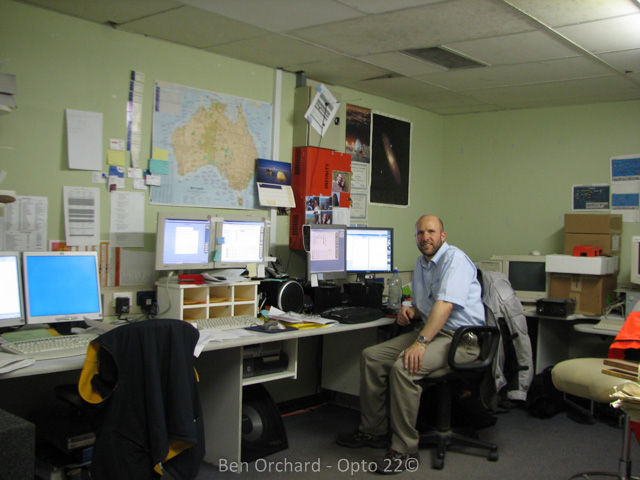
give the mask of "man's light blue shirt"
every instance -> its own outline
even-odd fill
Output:
[[[461,250],[444,242],[434,257],[429,261],[422,254],[416,261],[412,283],[412,289],[413,303],[420,315],[422,321],[426,321],[434,304],[438,300],[449,302],[453,304],[453,309],[443,329],[448,330],[455,330],[461,326],[485,324],[484,309],[481,298],[481,287],[477,277],[477,269],[468,256]]]

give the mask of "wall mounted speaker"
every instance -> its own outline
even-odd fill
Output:
[[[264,292],[267,297],[266,304],[270,306],[274,306],[279,309],[286,312],[292,311],[298,313],[303,312],[304,302],[304,290],[300,283],[294,280],[280,281],[282,280],[262,280],[258,288],[259,292]]]
[[[244,387],[243,392],[242,421],[241,458],[243,462],[249,462],[288,448],[288,441],[283,421],[275,403],[263,385],[257,384]]]

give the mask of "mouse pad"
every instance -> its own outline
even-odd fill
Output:
[[[274,333],[278,333],[290,331],[295,331],[299,329],[295,329],[297,328],[287,326],[285,329],[268,330],[264,330],[261,326],[250,326],[252,327],[247,327],[244,329],[248,330],[271,334]]]

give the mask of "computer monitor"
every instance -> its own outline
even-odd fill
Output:
[[[87,320],[102,320],[103,316],[100,287],[98,257],[97,252],[63,251],[59,252],[23,252],[23,276],[26,318],[26,324],[73,322]]]
[[[347,273],[356,273],[359,279],[363,280],[375,278],[375,273],[389,273],[393,271],[393,228],[357,227],[347,227],[346,234],[346,269]]]
[[[305,228],[309,228],[309,237],[307,257],[307,277],[312,282],[314,274],[317,281],[345,279],[347,275],[346,268],[346,225],[319,225],[305,225]]]
[[[549,296],[549,274],[545,271],[546,261],[546,256],[542,255],[499,255],[492,257],[492,260],[499,260],[502,264],[502,273],[506,275],[517,296],[522,303],[534,303],[538,300]]]
[[[217,219],[216,226],[216,249],[214,265],[215,269],[230,268],[246,268],[247,264],[256,263],[254,264],[266,263],[266,259],[269,249],[269,221],[263,217],[246,215],[242,216],[224,216],[222,220]]]
[[[157,221],[156,244],[156,270],[184,270],[213,269],[212,248],[212,239],[211,235],[212,229],[212,216],[205,214],[194,214],[159,212]]]
[[[23,303],[22,281],[20,256],[19,252],[0,252],[0,327],[18,327],[25,324],[25,319]]]
[[[630,281],[635,284],[640,284],[640,236],[633,236],[631,240],[631,250]]]

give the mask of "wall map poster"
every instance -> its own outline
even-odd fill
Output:
[[[372,124],[370,203],[399,206],[409,206],[410,157],[411,123],[406,121],[374,113]]]
[[[161,176],[161,185],[151,188],[150,203],[155,204],[252,209],[258,207],[257,189],[255,180],[257,159],[271,157],[271,126],[272,106],[266,103],[163,82],[155,82],[155,105],[153,119],[153,152],[165,152],[168,159],[167,173]]]

